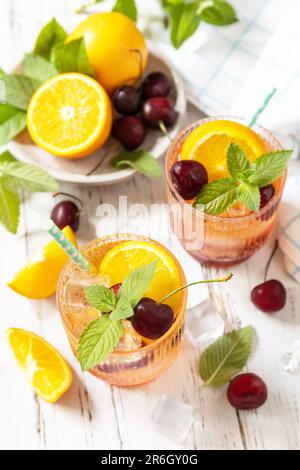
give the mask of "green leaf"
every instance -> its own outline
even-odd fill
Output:
[[[5,177],[13,178],[14,182],[21,189],[25,189],[29,191],[36,192],[54,192],[58,190],[58,186],[57,182],[53,178],[53,177],[39,167],[29,164],[17,161],[15,162],[9,162],[0,162],[0,173]]]
[[[12,106],[8,104],[0,104],[0,146],[4,145],[11,140],[26,128],[26,112],[19,110]]]
[[[1,167],[1,163],[10,162],[15,162],[17,161],[15,157],[8,151],[4,151],[1,155],[0,153],[0,165]]]
[[[220,26],[229,25],[238,21],[236,13],[234,9],[227,1],[219,0],[203,0],[198,8],[198,14],[202,20],[208,23]]]
[[[40,86],[41,82],[26,76],[20,75],[3,75],[0,79],[4,85],[5,97],[5,103],[20,109],[26,111],[31,97],[39,86]]]
[[[122,325],[121,321],[110,320],[107,315],[102,315],[101,317],[90,323],[80,336],[77,353],[78,353],[78,360],[83,371],[85,371],[104,361],[109,354],[114,350],[118,343],[122,332]]]
[[[153,278],[156,267],[157,261],[152,262],[132,271],[123,282],[121,287],[119,291],[119,297],[123,299],[134,308],[142,297],[150,285]]]
[[[248,182],[262,187],[267,185],[271,183],[280,177],[286,170],[288,161],[291,156],[293,152],[292,150],[282,150],[280,151],[272,152],[259,156],[254,163],[254,172],[248,177]]]
[[[80,38],[70,42],[66,44],[60,44],[54,47],[52,53],[51,59],[55,66],[57,70],[61,73],[76,72],[95,77],[95,72],[89,61],[86,49],[84,38]]]
[[[237,191],[237,195],[241,202],[250,210],[256,212],[258,212],[260,207],[260,192],[258,186],[256,185],[245,182],[243,182],[238,186]]]
[[[130,303],[123,297],[121,297],[118,301],[116,308],[114,309],[110,315],[110,319],[113,320],[124,320],[133,316],[134,312],[132,307]]]
[[[95,308],[101,312],[104,313],[110,312],[115,309],[116,303],[116,298],[113,290],[108,288],[104,286],[97,285],[93,285],[85,288],[84,290],[85,296],[91,306]]]
[[[5,176],[0,176],[0,222],[5,226],[7,230],[16,235],[17,231],[19,222],[20,210],[20,198],[19,194],[12,191],[7,188],[4,184]]]
[[[165,11],[169,14],[170,18],[170,34],[172,43],[177,50],[189,37],[191,37],[198,28],[201,21],[200,15],[197,15],[197,11],[199,7],[198,2],[194,2],[186,4],[182,3],[170,3],[165,1],[163,4]]]
[[[53,18],[49,23],[44,26],[40,32],[35,45],[34,49],[34,53],[43,57],[48,60],[50,59],[51,55],[52,48],[57,45],[63,43],[67,37],[67,34],[60,24]]]
[[[232,143],[229,147],[227,154],[227,167],[229,172],[232,177],[237,179],[243,176],[246,171],[250,170],[251,165],[244,151],[237,145]]]
[[[137,10],[135,2],[135,0],[117,0],[115,5],[113,9],[113,11],[121,13],[127,16],[133,20],[134,21],[138,20],[137,19]]]
[[[252,326],[247,326],[247,327],[233,331],[221,337],[205,350],[200,357],[200,376],[206,385],[211,385],[217,387],[222,386],[229,382],[232,377],[243,369],[251,353],[254,334],[254,330]]]
[[[198,205],[203,205],[204,212],[211,214],[218,214],[223,213],[227,210],[236,202],[237,198],[237,186],[235,180],[229,179],[219,179],[205,185],[197,196],[194,205],[197,208]]]
[[[24,75],[43,82],[54,76],[58,74],[57,70],[53,64],[42,57],[38,55],[32,54],[26,54],[22,64],[22,68]]]
[[[119,168],[126,167],[130,167],[149,177],[153,177],[158,178],[162,176],[162,170],[160,165],[156,159],[148,152],[143,150],[132,152],[123,152],[119,154],[112,158],[111,162],[112,166]]]

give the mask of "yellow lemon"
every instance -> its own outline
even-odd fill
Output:
[[[97,79],[110,94],[114,92],[120,85],[134,85],[146,68],[148,56],[147,44],[143,35],[137,28],[134,22],[126,16],[117,12],[111,12],[109,13],[99,13],[91,15],[81,22],[70,35],[67,40],[67,42],[84,37],[89,60],[96,73]]]
[[[246,154],[249,160],[252,161],[267,150],[267,144],[258,134],[248,127],[237,122],[226,120],[218,120],[214,121],[210,121],[198,127],[188,136],[183,145],[181,151],[181,160],[187,160],[191,159],[202,163],[205,167],[208,173],[210,182],[216,179],[229,177],[227,166],[227,151],[231,143],[237,144]]]
[[[55,294],[57,285],[61,270],[69,259],[68,255],[64,251],[57,243],[56,241],[52,241],[44,247],[38,255],[36,260],[29,261],[15,276],[7,285],[19,294],[32,299],[41,299],[49,297]],[[68,226],[62,230],[66,237],[77,247],[77,244],[75,235],[71,228]]]
[[[30,136],[37,145],[56,156],[72,159],[84,157],[95,151],[102,146],[110,135],[112,123],[112,108],[110,100],[104,88],[95,80],[85,75],[74,73],[68,73],[56,76],[45,82],[36,92],[31,99],[27,115],[27,125]]]
[[[35,334],[25,330],[14,328],[10,328],[7,332],[9,343],[19,367],[26,378],[39,396],[48,402],[54,403],[63,395],[70,386],[72,381],[72,373],[70,367],[58,351],[45,340],[41,337]]]
[[[154,276],[149,288],[144,295],[151,298],[156,301],[160,301],[164,296],[170,293],[181,285],[180,274],[175,261],[169,253],[163,249],[160,245],[156,245],[145,241],[130,241],[123,242],[108,251],[102,260],[99,270],[101,274],[106,274],[110,277],[111,285],[123,282],[130,272],[144,265],[156,260],[157,264]],[[179,293],[170,297],[165,303],[171,306],[174,311],[176,311],[180,294]]]

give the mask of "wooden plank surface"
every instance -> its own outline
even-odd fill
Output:
[[[267,257],[273,246],[269,244],[249,261],[234,269],[234,282],[209,289],[227,320],[255,325],[259,340],[256,351],[248,365],[248,370],[261,375],[268,385],[269,397],[265,407],[253,412],[238,413],[228,405],[224,390],[202,389],[197,373],[198,352],[186,339],[183,352],[173,366],[154,382],[139,388],[119,389],[108,385],[87,374],[82,375],[71,352],[57,312],[54,299],[35,302],[21,298],[7,288],[5,282],[39,246],[43,245],[49,237],[41,231],[41,223],[50,213],[53,203],[50,195],[35,195],[24,198],[20,230],[15,238],[0,227],[0,255],[1,265],[0,288],[1,302],[0,337],[0,449],[164,449],[168,448],[211,449],[299,449],[300,408],[299,377],[287,374],[279,365],[280,358],[300,335],[299,290],[284,274],[280,254],[277,255],[271,269],[272,277],[280,277],[289,287],[287,307],[276,316],[267,316],[257,311],[249,300],[250,289],[261,281]],[[58,404],[50,405],[37,398],[18,371],[12,361],[4,333],[11,326],[27,328],[42,335],[61,351],[73,367],[74,381],[71,388]],[[81,1],[59,0],[2,0],[0,20],[1,66],[9,71],[20,58],[22,51],[30,51],[34,40],[42,24],[54,15],[69,28],[79,19],[71,11]],[[164,180],[155,181],[136,175],[128,182],[109,187],[84,188],[61,184],[61,189],[80,197],[84,205],[78,240],[83,243],[102,234],[114,232],[114,220],[96,216],[96,210],[102,203],[117,204],[119,195],[128,196],[128,203],[143,203],[149,210],[151,205],[166,202]],[[195,419],[192,431],[183,445],[179,445],[157,434],[152,428],[150,416],[162,394],[168,394],[193,406]],[[189,279],[218,274],[215,270],[206,270],[203,274],[201,267],[180,249],[176,242],[173,247],[183,264]],[[139,233],[144,233],[150,218],[149,212],[144,216],[129,219],[129,230]],[[152,213],[151,230],[158,233],[160,239],[165,240],[158,219]],[[190,106],[187,122],[202,116],[199,111]],[[193,302],[205,296],[206,288],[192,293]],[[124,220],[119,229],[126,228]]]

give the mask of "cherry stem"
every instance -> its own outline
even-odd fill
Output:
[[[83,202],[77,197],[68,193],[62,192],[57,192],[53,194],[52,195],[53,199],[54,198],[58,196],[63,196],[70,197],[74,199],[80,203],[81,207],[80,209],[82,210],[83,206]]]
[[[159,127],[164,135],[168,138],[171,143],[171,139],[166,127],[163,121],[161,119],[158,123]]]
[[[86,9],[87,9],[91,6],[95,5],[97,2],[97,0],[93,0],[75,9],[75,13],[81,14],[79,13],[84,13]]]
[[[277,250],[278,246],[278,241],[276,238],[275,243],[275,244],[269,259],[267,264],[266,266],[264,278],[264,282],[266,282],[268,274],[269,269],[274,256]]]
[[[233,274],[232,273],[228,273],[228,274],[221,278],[214,279],[210,280],[205,280],[193,282],[189,284],[182,286],[176,289],[164,297],[158,302],[161,303],[168,299],[168,298],[172,296],[178,292],[189,287],[200,284],[207,283],[215,283],[226,282],[230,280],[233,276]]]

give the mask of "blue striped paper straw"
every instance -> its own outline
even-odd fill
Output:
[[[80,252],[66,237],[63,233],[52,220],[49,220],[46,225],[45,228],[48,232],[55,240],[58,244],[66,253],[75,264],[83,271],[92,273],[96,272],[95,266],[90,263]]]
[[[273,97],[277,90],[275,87],[274,87],[271,92],[267,94],[261,107],[259,108],[258,109],[252,118],[248,126],[251,127],[256,124],[257,121],[259,116],[261,115],[266,108],[270,101]]]

